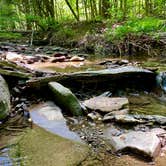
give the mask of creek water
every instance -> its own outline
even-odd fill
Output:
[[[30,111],[31,117],[34,123],[39,126],[53,133],[63,137],[66,138],[76,141],[82,142],[79,136],[75,133],[71,131],[67,125],[66,121],[61,112],[60,108],[56,106],[53,102],[45,102],[33,107]]]
[[[13,163],[11,158],[9,156],[8,151],[9,153],[9,148],[5,148],[1,150],[0,153],[0,165],[7,166],[12,166]]]

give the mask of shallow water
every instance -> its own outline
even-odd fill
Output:
[[[159,115],[166,116],[166,103],[165,101],[161,101],[159,98],[159,97],[154,96],[149,94],[150,95],[146,94],[141,94],[137,96],[129,96],[128,98],[130,103],[130,107],[131,113],[136,114],[154,115]]]
[[[32,119],[35,124],[53,133],[63,137],[66,138],[76,141],[82,142],[80,138],[77,134],[72,131],[71,132],[68,126],[67,127],[66,121],[62,114],[60,112],[62,111],[52,102],[45,102],[47,103],[40,104],[32,108],[30,112],[31,116]]]
[[[5,148],[1,150],[0,153],[0,165],[3,166],[12,166],[13,164],[13,163],[10,157],[9,156],[8,151],[9,153],[9,148]]]
[[[95,70],[99,70],[104,68],[104,66],[98,65],[97,66],[97,61],[87,61],[87,60],[83,62],[58,62],[54,63],[46,62],[44,63],[38,62],[27,66],[30,67],[31,69],[42,70],[40,71],[51,72],[56,72],[69,73],[81,71]]]

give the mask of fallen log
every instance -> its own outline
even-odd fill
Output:
[[[114,69],[108,69],[96,71],[76,72],[77,73],[64,74],[46,77],[42,77],[28,80],[27,82],[27,86],[31,88],[40,89],[47,86],[49,82],[54,81],[58,82],[66,86],[73,87],[86,88],[88,87],[95,88],[110,88],[108,87],[117,88],[123,87],[128,88],[126,87],[131,88],[137,87],[143,89],[152,89],[156,83],[156,75],[154,72],[144,69],[132,66],[124,66],[126,67],[121,67]]]

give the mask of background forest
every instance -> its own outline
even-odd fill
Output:
[[[25,29],[29,30],[33,29],[38,30],[40,29],[45,30],[49,28],[56,28],[57,22],[74,21],[100,21],[104,19],[107,19],[113,22],[125,21],[126,20],[136,18],[153,17],[162,19],[166,19],[166,0],[0,0],[0,29],[8,30],[13,29]]]
[[[14,33],[9,33],[9,31],[15,32],[20,31],[40,32],[40,37],[42,34],[42,39],[49,39],[49,43],[54,40],[61,41],[65,41],[69,39],[77,41],[82,37],[88,34],[103,34],[105,39],[107,39],[110,41],[115,41],[114,39],[122,40],[126,35],[131,34],[137,35],[139,36],[143,34],[150,35],[155,33],[156,34],[166,31],[166,0],[0,0],[0,37],[10,38],[12,37],[17,38],[21,38],[20,34]]]

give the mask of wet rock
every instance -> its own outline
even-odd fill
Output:
[[[103,119],[103,121],[111,120],[114,119],[115,114],[116,115],[125,115],[129,113],[129,109],[121,109],[123,110],[115,111],[111,112],[105,115]]]
[[[70,59],[71,62],[80,61],[84,61],[85,59],[85,58],[77,56],[74,56],[71,58]]]
[[[128,99],[123,97],[116,97],[112,98],[99,96],[97,97],[95,97],[88,100],[85,100],[83,104],[89,109],[92,110],[96,111],[95,110],[106,113],[108,112],[117,111],[126,107],[128,107]]]
[[[103,136],[107,138],[107,137],[118,136],[124,133],[122,132],[124,131],[122,131],[118,129],[113,126],[109,126],[111,127],[107,127],[103,132]]]
[[[73,114],[73,115],[78,116],[82,115],[82,111],[81,106],[78,100],[74,94],[67,88],[60,84],[56,82],[51,82],[50,81],[49,86],[52,91],[54,95],[54,99],[57,104],[67,111],[71,111],[69,112]]]
[[[104,133],[105,138],[106,138],[113,148],[114,151],[127,151],[131,152],[138,153],[141,155],[143,155],[147,156],[151,158],[156,157],[159,153],[161,149],[161,144],[159,139],[155,133],[151,131],[151,132],[133,131],[131,131],[127,133],[122,134],[119,136],[112,136],[111,132],[107,131],[107,133]]]
[[[166,123],[166,117],[165,116],[153,115],[153,116],[155,120],[155,122],[160,123],[158,124],[165,125]]]
[[[68,56],[67,52],[56,52],[51,56],[56,57],[60,57],[64,56],[67,57]]]
[[[116,122],[121,123],[145,123],[145,121],[141,119],[137,119],[135,118],[131,115],[115,115],[114,118]]]
[[[6,82],[2,77],[1,75],[0,77],[0,120],[4,119],[9,113],[10,109],[10,95],[8,87]]]
[[[87,115],[90,119],[95,121],[98,120],[102,119],[100,114],[96,112],[92,112]]]
[[[65,56],[58,56],[60,57],[51,58],[50,61],[52,63],[59,62],[63,62],[67,59],[66,58]]]
[[[24,62],[28,64],[32,64],[41,60],[41,57],[36,55],[37,56],[23,56]]]
[[[136,119],[141,119],[148,122],[152,122],[157,123],[161,125],[165,125],[166,123],[166,117],[165,116],[155,115],[130,115],[132,116]]]
[[[155,115],[139,115],[129,114],[125,114],[127,110],[120,110],[122,111],[112,112],[110,113],[105,115],[103,119],[105,121],[109,120],[113,120],[119,123],[147,123],[148,126],[149,122],[151,126],[154,122],[155,123],[162,125],[165,125],[166,123],[166,118],[165,116]]]
[[[13,62],[16,61],[22,61],[23,59],[23,55],[19,54],[15,52],[7,52],[6,55],[6,59]]]
[[[70,166],[79,165],[81,162],[86,160],[87,156],[92,153],[87,145],[66,139],[59,136],[46,131],[44,129],[37,127],[32,128],[34,129],[29,130],[23,134],[21,138],[23,138],[16,142],[18,146],[14,147],[15,148],[11,153],[12,156],[17,156],[17,152],[19,151],[20,156],[26,156],[26,157],[22,163],[27,163],[25,164],[31,166],[29,165],[39,166],[43,165],[54,166],[52,165],[61,166]]]

